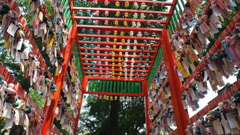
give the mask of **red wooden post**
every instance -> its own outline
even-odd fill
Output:
[[[88,76],[86,75],[83,76],[82,85],[82,91],[85,95],[85,93],[87,89],[88,80]]]
[[[187,126],[187,121],[189,118],[187,110],[186,109],[185,111],[180,98],[181,96],[181,85],[182,85],[178,77],[177,73],[175,69],[175,63],[174,65],[175,60],[174,55],[171,49],[171,47],[169,41],[170,38],[169,33],[167,29],[162,30],[164,31],[162,35],[161,35],[165,40],[163,41],[165,41],[162,45],[164,56],[164,60],[166,64],[168,76],[168,80],[170,84],[171,97],[173,106],[174,108],[174,115],[176,119],[177,131],[179,135],[186,135],[185,130]]]
[[[85,74],[83,77],[83,79],[81,83],[82,92],[80,102],[78,104],[78,114],[76,118],[74,118],[75,123],[74,130],[74,135],[76,135],[77,131],[78,123],[80,117],[80,113],[82,105],[83,96],[86,91],[87,88],[88,78]]]
[[[148,98],[148,84],[147,80],[143,80],[145,81],[142,81],[142,90],[144,95],[145,103],[145,115],[146,129],[146,135],[150,135],[150,131],[149,133],[151,123],[152,123],[150,119],[149,118],[148,113],[150,105]]]
[[[46,114],[47,114],[44,119],[42,130],[42,135],[48,135],[54,118],[55,109],[56,109],[58,102],[59,98],[60,100],[60,95],[63,83],[67,71],[69,60],[70,62],[71,52],[72,48],[73,40],[75,37],[76,32],[77,28],[76,29],[76,24],[74,23],[70,31],[70,34],[68,38],[68,44],[65,50],[64,51],[63,56],[64,60],[63,65],[63,69],[61,73],[58,76],[55,83],[56,83],[57,92],[53,92],[53,97],[55,97],[51,99],[51,103],[48,110],[47,110]]]
[[[78,113],[76,118],[74,118],[75,125],[74,126],[74,135],[77,135],[78,122],[80,117],[80,113],[82,105],[83,95],[83,94],[82,92],[80,100],[78,104]]]

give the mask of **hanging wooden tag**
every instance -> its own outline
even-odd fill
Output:
[[[7,32],[12,36],[14,36],[18,28],[17,26],[12,23],[8,26]]]
[[[13,107],[12,108],[12,104],[10,104],[6,102],[5,101],[3,113],[3,117],[10,119],[11,117],[11,111]]]
[[[43,13],[41,12],[39,12],[38,17],[38,18],[42,23],[43,19]]]
[[[51,102],[51,98],[49,97],[47,97],[47,106],[50,106]]]
[[[55,111],[55,115],[56,113],[58,116],[59,112],[59,107],[56,107]]]
[[[216,120],[212,122],[214,128],[218,135],[224,134],[221,124],[219,120]]]
[[[211,8],[213,12],[213,14],[215,14],[217,16],[221,16],[222,15],[218,8],[216,7],[212,8]]]
[[[184,107],[184,109],[188,109],[188,108],[187,104],[185,100],[182,100],[182,103]]]
[[[231,129],[236,128],[238,128],[238,124],[236,120],[231,113],[226,113],[226,117],[228,122]]]
[[[29,131],[28,130],[29,124],[29,119],[27,115],[28,114],[25,114],[24,125],[23,125],[25,130]]]
[[[14,121],[16,125],[19,125],[20,118],[20,114],[18,109],[14,109],[15,113],[14,115],[15,119],[15,121]]]

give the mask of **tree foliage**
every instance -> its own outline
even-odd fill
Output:
[[[106,100],[94,100],[93,98],[89,98],[87,99],[87,103],[84,107],[83,109],[85,110],[81,115],[80,121],[79,124],[79,132],[86,135],[112,135],[113,131],[114,132],[116,133],[113,135],[126,135],[124,134],[133,135],[143,135],[145,134],[144,129],[145,118],[144,111],[144,103],[142,97],[135,97],[133,101],[122,101],[116,100],[112,101]],[[115,115],[111,115],[115,109],[115,112],[117,109],[117,116]],[[117,123],[116,127],[113,125]],[[111,121],[114,120],[116,121]]]

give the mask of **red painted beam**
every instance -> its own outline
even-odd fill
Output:
[[[146,31],[147,32],[162,32],[162,29],[146,28],[139,28],[127,27],[111,26],[94,25],[93,25],[77,25],[78,30],[79,29],[84,28],[87,30],[91,29],[95,30],[99,30],[106,31],[106,30],[111,31],[117,30],[118,31],[130,32],[131,31],[136,32],[141,31],[142,33]]]
[[[152,11],[140,10],[123,9],[113,8],[101,8],[89,7],[91,8],[87,7],[74,7],[73,6],[72,11],[78,11],[80,10],[85,11],[89,10],[93,12],[94,11],[98,11],[103,12],[107,11],[112,12],[116,12],[118,11],[122,13],[128,12],[129,13],[135,13],[142,14],[140,13],[148,14],[159,15],[157,14],[165,15],[169,15],[169,12]]]
[[[121,2],[126,2],[126,1],[130,3],[138,2],[136,3],[141,4],[143,2],[146,4],[151,4],[151,6],[154,2],[155,3],[159,5],[164,4],[167,6],[172,6],[173,5],[172,2],[168,2],[158,1],[153,1],[139,0],[141,1],[135,0],[107,0],[110,2],[118,2],[116,1],[123,3]],[[98,0],[98,2],[103,2],[106,0]],[[70,0],[73,1],[77,1],[75,0]],[[93,0],[89,0],[87,1],[91,1]]]
[[[103,17],[93,17],[95,18],[88,16],[76,16],[75,15],[74,20],[91,20],[89,19],[94,20],[103,21],[107,20],[109,21],[113,21],[117,20],[118,22],[122,22],[126,21],[132,23],[133,21],[137,23],[137,22],[144,23],[150,22],[151,23],[158,23],[158,22],[162,24],[166,24],[166,21],[152,20],[135,19],[129,18],[119,18]]]
[[[121,51],[118,47],[119,47],[118,45],[117,48],[115,49],[111,48],[107,49],[105,48],[98,48],[100,49],[96,48],[92,48],[88,47],[84,48],[85,47],[79,47],[80,50],[92,50],[99,51],[97,50],[102,51],[106,51],[121,52],[133,52],[140,53],[143,51],[139,50],[139,49],[134,51],[133,49],[128,50],[126,49],[121,49]],[[158,51],[154,50],[150,51],[148,50],[144,50],[143,53],[155,53]],[[137,46],[138,48],[138,45]]]
[[[104,72],[100,73],[101,72],[96,72],[93,74],[102,75],[112,75],[112,73],[108,73]],[[113,75],[117,77],[118,76],[124,77],[125,75],[125,71],[124,73],[123,71],[121,76],[120,73],[116,73]],[[86,75],[88,75],[88,72],[84,71],[82,72]],[[137,75],[133,73],[132,79],[133,78]],[[130,73],[127,73],[127,76],[130,76]],[[140,74],[139,72],[139,76],[142,76],[141,72]],[[144,74],[144,76],[147,76],[147,74]],[[94,73],[90,72],[91,75]],[[108,71],[113,71],[111,69]]]
[[[105,59],[107,60],[101,59],[97,60],[95,57],[94,61],[99,61],[106,62],[115,62],[115,66],[120,62],[116,59],[113,61],[111,60],[113,59]],[[87,59],[81,58],[83,64],[83,62],[86,63],[83,61],[87,60],[91,62],[92,61],[93,61],[91,58],[85,58]],[[139,60],[135,60],[135,63],[140,63],[140,61]],[[125,63],[131,63],[131,60],[129,60]],[[148,63],[146,61],[142,61],[142,63]],[[149,64],[152,64],[153,62],[154,61],[150,61]],[[96,64],[97,66],[97,63]],[[111,65],[112,65],[112,64],[111,63]]]
[[[121,77],[125,77],[125,73],[124,71],[121,76],[120,73],[116,73],[113,75],[111,74],[113,73],[108,73],[104,72],[100,73],[101,72],[96,72],[93,74],[96,74],[100,76],[101,75],[108,75],[115,76],[116,77],[120,76]],[[87,75],[85,76],[89,75],[88,72],[84,71],[83,73],[85,74],[83,75]],[[133,73],[132,76],[132,78],[136,78],[134,77],[138,74]],[[127,77],[130,77],[130,73],[128,71],[127,73]],[[140,72],[138,75],[140,76],[138,77],[142,77],[142,75]],[[146,77],[148,73],[143,75],[145,76],[143,77]],[[90,71],[90,75],[93,75],[92,71],[91,73]],[[110,71],[112,71],[111,69]]]
[[[100,68],[97,68],[93,69],[95,68],[90,68],[84,67],[83,70],[91,70],[100,71]],[[124,69],[122,69],[122,71],[120,69],[116,69],[115,67],[114,71],[118,72],[123,72],[124,74]],[[102,68],[102,71],[106,71],[106,68]],[[128,69],[127,68],[127,72],[130,72],[132,70]],[[143,70],[139,70],[139,73],[143,72]],[[138,70],[136,69],[132,69],[136,72]],[[146,70],[146,72],[149,72],[151,70]],[[109,69],[107,70],[111,70],[113,69]]]
[[[136,44],[132,43],[128,44],[130,45],[124,44],[123,44],[120,42],[115,42],[117,43],[111,42],[107,42],[101,41],[103,42],[93,41],[95,42],[87,41],[78,41],[78,43],[82,44],[86,44],[84,43],[89,44],[94,44],[105,45],[109,45],[124,46],[136,46]],[[137,46],[139,47],[144,46],[145,47],[149,47],[150,46],[149,42],[147,45],[145,45],[142,43],[138,43]],[[159,45],[157,44],[153,44],[152,47],[156,47]]]
[[[90,37],[102,38],[106,38],[115,39],[113,38],[120,39],[129,39],[136,40],[134,39],[139,40],[153,40],[157,41],[162,39],[158,38],[146,37],[139,37],[133,36],[135,37],[127,36],[121,36],[107,35],[103,35],[89,34],[77,34],[78,37],[88,37],[92,38]],[[125,42],[127,42],[126,40]]]
[[[101,72],[103,73],[97,72],[93,73],[96,74],[100,76],[103,76],[108,75],[118,77],[118,76],[123,77],[125,77],[125,71],[124,73],[123,71],[121,76],[120,73],[116,73],[116,71],[114,75],[111,74],[113,73]],[[127,77],[133,77],[132,78],[134,79],[137,74],[135,73],[132,74],[132,76],[130,76],[130,74],[131,73],[127,72]],[[87,71],[83,71],[84,75],[88,76],[89,75]],[[142,76],[141,72],[140,71],[138,75],[140,76],[138,77],[136,78],[141,78]],[[145,77],[149,74],[148,73],[147,71],[145,75],[144,73],[144,77]],[[91,77],[93,74],[91,71],[90,73]],[[113,70],[108,70],[111,71]]]
[[[100,68],[97,68],[93,69],[95,68],[90,68],[84,67],[83,71],[84,73],[84,74],[88,75],[87,69],[88,70],[92,71],[93,70],[97,71],[98,72],[94,72],[97,74],[100,70]],[[114,68],[114,72],[117,73],[122,72],[122,75],[125,75],[125,70],[124,69],[120,70],[121,69]],[[106,75],[106,72],[107,68],[102,68],[102,71],[104,71],[100,74]],[[141,77],[141,73],[143,72],[143,70],[139,70],[139,74]],[[131,70],[129,69],[127,69],[127,70],[128,76]],[[133,73],[136,73],[137,71],[137,69],[133,69]],[[108,71],[112,71],[112,68],[108,68]],[[146,70],[147,75],[150,71],[151,70]],[[109,75],[112,73],[108,73]],[[90,74],[92,74],[91,72]]]
[[[98,65],[100,64],[94,64],[97,66],[108,67],[112,67],[112,64],[106,64],[108,65],[102,64]],[[82,63],[82,66],[92,66],[92,64],[91,63],[85,64],[87,63]],[[123,65],[121,66],[117,66],[119,65],[115,63],[115,67],[123,67]],[[126,68],[131,68],[131,65],[127,65]],[[138,68],[138,66],[136,65],[134,65],[133,68]],[[143,65],[139,68],[143,68],[144,66]],[[150,66],[147,67],[150,68]]]
[[[117,96],[145,96],[143,94],[139,94],[129,93],[118,93],[104,92],[87,92],[89,91],[85,92],[85,94],[91,94],[104,95]]]
[[[108,57],[115,57],[115,59],[120,58],[118,57],[123,58],[122,61],[123,61],[126,56],[125,57],[125,53],[124,52],[122,56],[118,55],[120,54],[115,54],[115,56],[112,56],[112,54],[108,54],[100,53],[101,54],[93,53],[94,54],[88,53],[80,53],[80,55],[85,56],[83,55],[88,55],[89,57],[93,56]],[[128,57],[130,61],[131,59],[129,58],[134,58],[134,56],[133,55],[129,55]],[[141,57],[145,59],[149,56],[144,55]],[[140,55],[136,55],[135,59],[136,58],[140,58]],[[155,58],[153,57],[155,56],[150,56],[151,59]],[[102,59],[104,58],[99,58]]]
[[[132,81],[137,82],[135,81],[140,82],[142,81],[141,78],[135,78],[137,79],[133,78],[132,80],[129,79],[131,78],[127,77],[127,80],[125,80],[125,77],[120,77],[119,80],[117,76],[116,75],[114,80],[113,77],[105,77],[97,76],[95,79],[92,75],[91,77],[88,77],[88,79],[95,80],[107,80],[114,81],[112,80],[120,81]],[[144,79],[146,79],[145,77]]]

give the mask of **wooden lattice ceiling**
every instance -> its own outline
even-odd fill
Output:
[[[73,18],[77,21],[78,35],[77,33],[78,50],[81,62],[82,69],[81,69],[84,75],[88,76],[89,79],[104,80],[141,81],[146,79],[151,71],[153,64],[158,52],[161,42],[165,39],[161,39],[162,29],[166,23],[167,24],[170,18],[173,2],[155,1],[149,1],[143,0],[139,1],[133,0],[108,0],[78,1],[78,0],[74,2],[72,10],[76,13]]]

